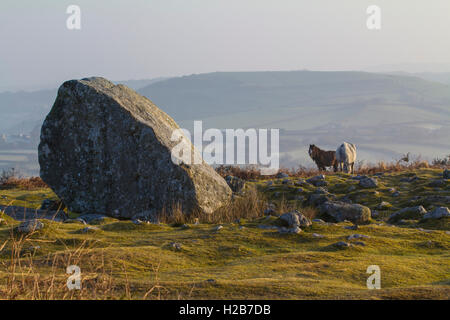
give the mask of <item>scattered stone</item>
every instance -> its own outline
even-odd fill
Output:
[[[107,216],[100,214],[84,214],[80,216],[77,218],[84,220],[87,224],[100,223],[104,221],[107,217]]]
[[[450,171],[449,169],[445,169],[443,172],[443,178],[446,179],[450,179]]]
[[[160,224],[158,216],[155,211],[156,210],[148,210],[150,211],[145,211],[132,217],[131,219],[134,220],[140,220],[143,222],[154,224]]]
[[[189,225],[188,224],[185,224],[181,225],[181,228],[184,229],[188,229],[189,227]]]
[[[180,251],[182,248],[182,244],[175,242],[171,242],[170,245],[172,248],[178,251]]]
[[[66,206],[60,200],[56,200],[44,199],[41,204],[40,210],[56,211],[57,210],[64,210]]]
[[[307,204],[317,207],[324,203],[332,200],[332,196],[328,194],[312,193],[311,192],[308,196],[307,200]]]
[[[322,224],[326,223],[324,220],[320,219],[313,219],[312,222],[320,223],[324,223]]]
[[[414,176],[410,177],[405,177],[400,179],[399,181],[402,182],[413,182],[419,179],[417,176]]]
[[[400,196],[400,192],[399,191],[395,191],[392,195],[394,197],[399,197]]]
[[[172,118],[162,111],[149,100],[123,85],[116,85],[103,78],[86,78],[88,79],[66,81],[59,89],[57,97],[51,111],[47,116],[42,126],[38,153],[41,177],[67,206],[71,211],[83,213],[89,212],[103,214],[117,218],[130,218],[139,213],[154,209],[158,212],[177,203],[187,212],[199,211],[210,213],[229,202],[232,192],[223,178],[210,166],[203,161],[199,164],[186,164],[179,159],[172,160],[172,155],[189,154],[192,150],[194,160],[201,157],[190,142],[183,136],[178,139],[171,139],[173,133],[180,128]],[[175,148],[179,148],[179,153],[173,152]]]
[[[369,177],[365,175],[362,176],[360,175],[356,175],[358,176],[354,176],[349,179],[355,180],[359,180],[366,179]]]
[[[80,223],[85,225],[87,224],[85,220],[84,222],[84,220],[80,218],[75,218],[77,219],[68,219],[64,220],[64,223]]]
[[[18,233],[32,233],[32,232],[40,230],[44,228],[44,224],[38,220],[34,219],[35,220],[30,220],[22,222],[16,229]]]
[[[417,206],[413,207],[408,207],[400,210],[394,213],[389,217],[388,221],[390,222],[394,222],[398,221],[402,219],[421,219],[427,213],[426,209],[422,206]]]
[[[243,226],[239,226],[240,231],[241,230],[245,229],[245,227]]]
[[[228,185],[231,189],[233,192],[238,193],[242,191],[244,189],[245,185],[245,181],[237,177],[232,176],[228,175],[225,179]]]
[[[369,236],[360,234],[353,234],[349,236],[348,235],[347,240],[360,239],[364,238],[367,239],[369,238]]]
[[[354,225],[350,226],[345,226],[344,229],[353,230],[358,230],[358,225]]]
[[[342,241],[338,241],[340,242],[337,242],[331,245],[339,248],[346,248],[350,247],[350,244],[346,242]]]
[[[283,172],[279,172],[276,176],[276,178],[280,179],[281,178],[288,178],[289,176],[289,175]]]
[[[373,178],[366,177],[368,178],[364,178],[359,181],[359,186],[363,188],[376,188],[378,186],[378,182],[377,179]]]
[[[311,235],[315,238],[324,238],[324,236],[320,234],[316,233],[314,233]]]
[[[131,223],[138,225],[142,224],[143,222],[139,219],[135,219],[131,221],[133,222]]]
[[[350,204],[342,202],[336,201],[328,201],[319,206],[320,213],[331,217],[338,222],[341,222],[345,220],[348,220],[356,224],[361,223],[368,222],[371,217],[371,211],[368,207],[358,204]]]
[[[282,214],[279,219],[283,221],[287,224],[287,226],[291,228],[296,227],[307,227],[311,226],[312,223],[310,219],[305,216],[300,212],[296,210],[294,211]]]
[[[88,226],[86,227],[82,229],[81,228],[81,233],[85,233],[83,234],[95,232],[99,230],[99,228],[91,226]]]
[[[364,242],[360,241],[356,241],[351,243],[354,245],[365,246],[366,244]]]
[[[449,217],[450,215],[450,210],[446,207],[438,207],[433,210],[433,211],[426,213],[423,217],[423,219],[438,219],[444,217]]]
[[[302,230],[297,226],[295,226],[290,228],[282,227],[278,229],[279,233],[285,234],[283,233],[297,234],[301,232]]]
[[[348,188],[348,192],[352,192],[356,190],[358,188],[354,185],[352,185]]]
[[[325,181],[325,176],[323,175],[319,175],[305,180],[309,183],[317,187],[321,186],[325,186],[329,184]]]
[[[215,226],[214,231],[218,232],[216,231],[218,231],[224,228],[222,227],[224,226],[220,225],[216,227]]]
[[[383,201],[377,206],[377,209],[381,210],[385,210],[391,207],[392,206],[389,202]]]

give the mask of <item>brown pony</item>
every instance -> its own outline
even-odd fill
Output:
[[[322,150],[314,145],[310,145],[309,150],[309,154],[310,156],[316,164],[319,170],[322,171],[326,171],[326,167],[334,166],[333,167],[335,173],[337,170],[336,152],[334,151],[326,151]]]

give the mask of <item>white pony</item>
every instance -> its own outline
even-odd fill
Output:
[[[354,165],[356,158],[356,147],[355,145],[350,143],[345,142],[337,148],[336,153],[336,160],[338,164],[338,170],[341,171],[345,171],[347,174],[349,171],[349,167],[352,175],[354,172]]]

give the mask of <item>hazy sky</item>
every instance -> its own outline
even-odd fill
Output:
[[[138,79],[217,71],[310,69],[315,70],[359,70],[381,65],[409,64],[404,68],[418,68],[410,71],[450,71],[450,0],[444,0],[245,0],[103,0],[69,1],[59,0],[0,0],[0,90],[27,89],[58,86],[64,80],[95,75],[103,76],[113,80]],[[367,6],[377,4],[382,10],[381,31],[367,30]],[[66,9],[71,3],[81,7],[81,30],[68,30]]]

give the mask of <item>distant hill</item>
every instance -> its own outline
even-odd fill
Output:
[[[193,75],[169,79],[141,88],[138,92],[148,97],[184,127],[191,129],[193,120],[203,120],[204,127],[229,128],[283,128],[281,143],[285,164],[311,163],[305,151],[309,143],[315,143],[325,148],[334,149],[343,141],[354,141],[359,147],[359,158],[367,161],[392,160],[407,152],[426,157],[442,156],[450,153],[450,86],[408,75],[394,75],[363,72],[332,72],[293,71],[289,72],[221,72]]]
[[[377,74],[362,72],[327,72],[294,71],[290,72],[221,72],[187,76],[165,80],[139,89],[138,92],[148,97],[167,112],[178,120],[195,119],[237,112],[268,109],[274,111],[278,108],[323,107],[329,106],[331,108],[338,106],[352,107],[373,104],[403,104],[425,109],[432,107],[438,112],[450,113],[449,109],[440,107],[450,105],[450,93],[449,86],[429,82],[419,78],[404,76]]]
[[[410,76],[422,78],[422,79],[434,82],[438,82],[443,84],[450,85],[450,72],[433,73],[431,72],[414,73],[400,72],[393,72],[389,74],[391,74],[395,75]]]

